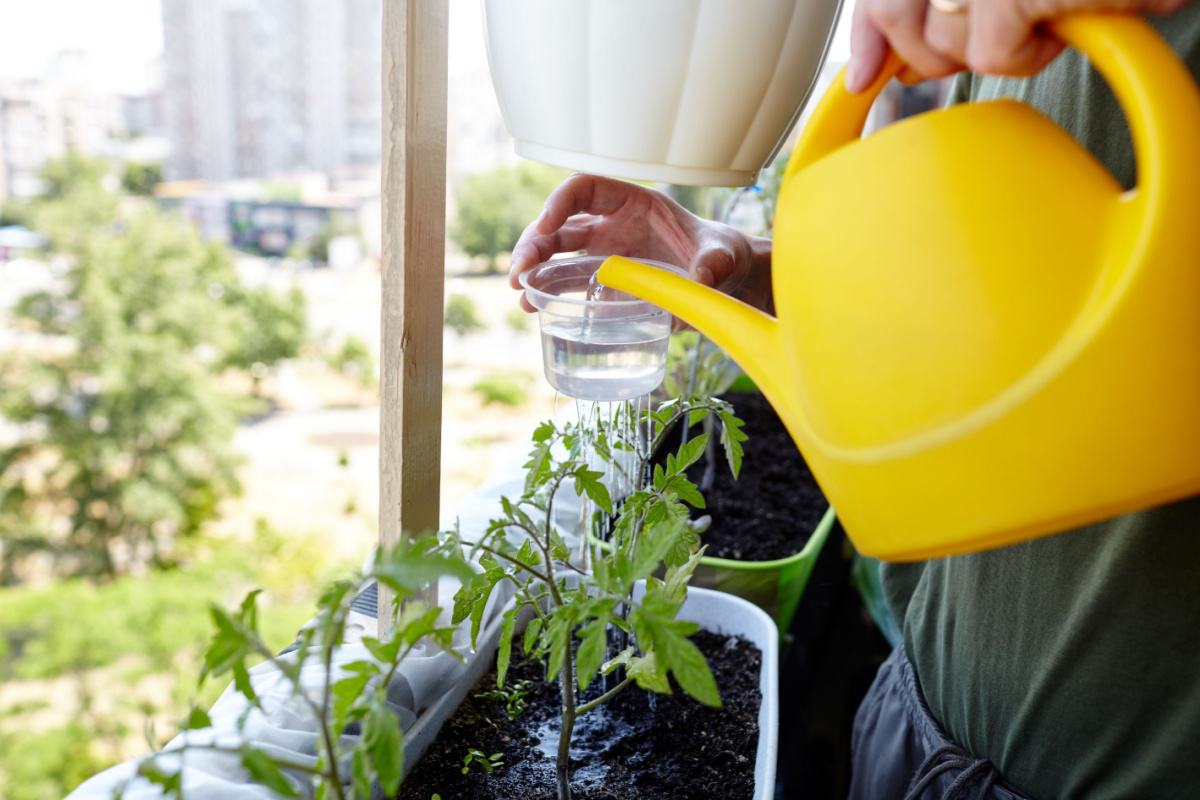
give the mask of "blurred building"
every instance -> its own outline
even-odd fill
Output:
[[[122,110],[116,98],[95,90],[90,79],[90,68],[86,55],[79,50],[65,50],[52,57],[43,76],[5,80],[0,80],[0,200],[31,197],[43,191],[39,173],[48,159],[61,157],[72,151],[87,155],[104,155],[110,148],[110,135],[124,127]]]
[[[381,147],[381,0],[163,0],[165,129],[172,148],[166,172],[171,179],[227,180],[315,170],[330,173],[347,165],[379,163]]]

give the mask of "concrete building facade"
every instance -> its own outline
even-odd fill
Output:
[[[329,173],[347,165],[379,163],[381,146],[381,0],[163,0],[166,130],[172,148],[166,175],[172,179],[226,180],[314,170]]]

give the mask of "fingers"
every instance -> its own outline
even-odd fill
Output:
[[[855,6],[851,30],[851,58],[846,72],[845,87],[850,93],[857,94],[865,90],[875,81],[883,67],[889,48],[886,38],[870,18],[866,6],[866,0],[861,0]]]
[[[930,47],[945,58],[961,64],[967,64],[966,54],[968,34],[968,13],[946,13],[930,5],[925,20],[924,36]]]
[[[513,249],[510,273],[510,286],[515,289],[520,289],[519,276],[524,271],[561,253],[587,250],[591,239],[592,225],[588,220],[570,220],[559,229],[547,234],[536,231],[536,222],[527,227]]]
[[[548,234],[558,229],[571,217],[578,214],[605,215],[615,213],[637,192],[650,191],[643,187],[622,181],[581,173],[577,173],[565,180],[548,198],[541,216],[535,221],[534,226],[538,232]]]
[[[1017,76],[1029,76],[1037,73],[1064,49],[1064,44],[1036,26],[1042,21],[1069,10],[1081,10],[1090,5],[1118,8],[1125,0],[1068,0],[1055,3],[1041,3],[1039,11],[1034,11],[1031,4],[1022,0],[1004,0],[1000,2],[985,2],[981,0],[970,7],[970,28],[965,45],[965,61],[974,71],[985,74],[999,74]]]
[[[695,281],[706,286],[728,290],[731,284],[740,282],[742,276],[738,273],[736,257],[728,248],[720,246],[709,246],[701,249],[696,253],[688,267],[689,276]]]
[[[889,44],[905,62],[910,70],[926,78],[945,76],[961,70],[962,64],[937,52],[925,38],[926,17],[928,8],[927,0],[857,0],[853,22],[851,47],[852,55],[846,81],[847,90],[855,93],[863,91],[878,77]]]

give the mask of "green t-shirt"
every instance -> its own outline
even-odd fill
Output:
[[[884,564],[882,582],[928,704],[949,735],[973,755],[990,759],[1009,781],[1036,800],[1134,798],[1200,798],[1200,497],[1049,537],[987,552],[911,564]],[[961,76],[951,100],[985,100],[1007,95],[1029,101],[1085,144],[1128,188],[1136,181],[1132,149],[1124,116],[1105,83],[1078,53],[1068,51],[1033,80]],[[1199,2],[1178,13],[1151,21],[1200,77],[1200,6]]]

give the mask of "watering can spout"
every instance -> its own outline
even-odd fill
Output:
[[[773,317],[725,294],[676,274],[619,256],[611,256],[603,263],[596,277],[604,285],[644,299],[666,310],[699,330],[733,358],[760,388],[792,431],[798,419],[790,369],[785,357],[778,320]]]

